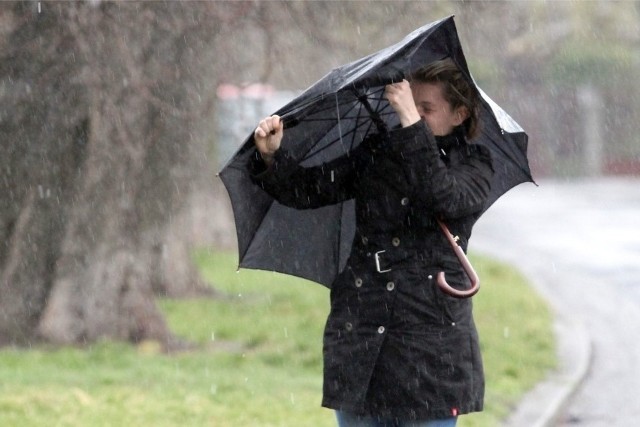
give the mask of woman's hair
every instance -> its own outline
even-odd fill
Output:
[[[445,59],[433,62],[421,68],[412,74],[411,80],[420,83],[441,83],[445,100],[450,104],[453,110],[461,106],[465,106],[469,112],[469,116],[463,123],[467,139],[473,139],[479,132],[479,97],[476,89],[458,68],[451,58],[445,58]]]

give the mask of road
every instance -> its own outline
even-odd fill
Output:
[[[640,425],[640,321],[640,178],[608,178],[599,180],[539,182],[539,188],[532,184],[522,184],[499,199],[477,223],[470,244],[471,250],[486,253],[513,264],[532,279],[535,287],[552,305],[559,317],[564,319],[564,336],[572,338],[585,333],[591,350],[584,378],[575,391],[562,406],[558,416],[550,425],[587,427]],[[548,410],[543,391],[540,395],[539,413]],[[564,346],[563,351],[568,354],[577,350],[570,344]],[[500,286],[504,284],[485,283],[484,286]]]

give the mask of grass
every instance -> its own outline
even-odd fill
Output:
[[[204,274],[228,298],[215,300],[163,300],[159,302],[172,328],[177,334],[198,344],[195,350],[175,355],[160,354],[156,343],[146,342],[136,346],[103,341],[85,348],[66,347],[62,348],[7,349],[0,351],[0,426],[211,426],[221,427],[254,426],[335,426],[333,413],[319,406],[321,395],[321,350],[322,332],[328,309],[328,290],[320,286],[273,273],[243,270],[236,274],[234,256],[221,253],[200,253],[197,260]],[[460,417],[460,426],[495,426],[505,416],[521,394],[544,376],[555,364],[550,312],[515,271],[486,259],[474,257],[474,264],[483,280],[483,290],[474,298],[476,317],[481,338],[487,381],[486,412]]]
[[[546,376],[557,364],[551,312],[548,307],[514,268],[477,256],[472,256],[472,261],[483,282],[481,290],[474,298],[474,314],[480,337],[486,381],[485,410],[480,413],[460,418],[459,426],[496,426],[504,419],[523,394]]]

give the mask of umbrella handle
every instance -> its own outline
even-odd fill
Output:
[[[445,224],[441,220],[437,219],[439,225],[461,264],[471,283],[471,287],[466,290],[459,290],[452,287],[446,282],[445,273],[442,271],[437,274],[437,284],[444,293],[457,298],[468,298],[474,295],[479,291],[480,285],[480,279],[462,249],[457,243],[456,239],[452,235]]]

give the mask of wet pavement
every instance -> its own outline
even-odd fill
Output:
[[[528,394],[506,423],[510,426],[583,426],[587,427],[640,425],[640,320],[640,178],[609,178],[601,180],[559,181],[541,181],[538,188],[532,184],[521,184],[496,202],[476,225],[470,244],[471,251],[482,252],[513,264],[529,277],[535,287],[550,303],[556,314],[556,332],[559,345],[560,369]],[[483,286],[502,286],[506,284],[483,283]]]

